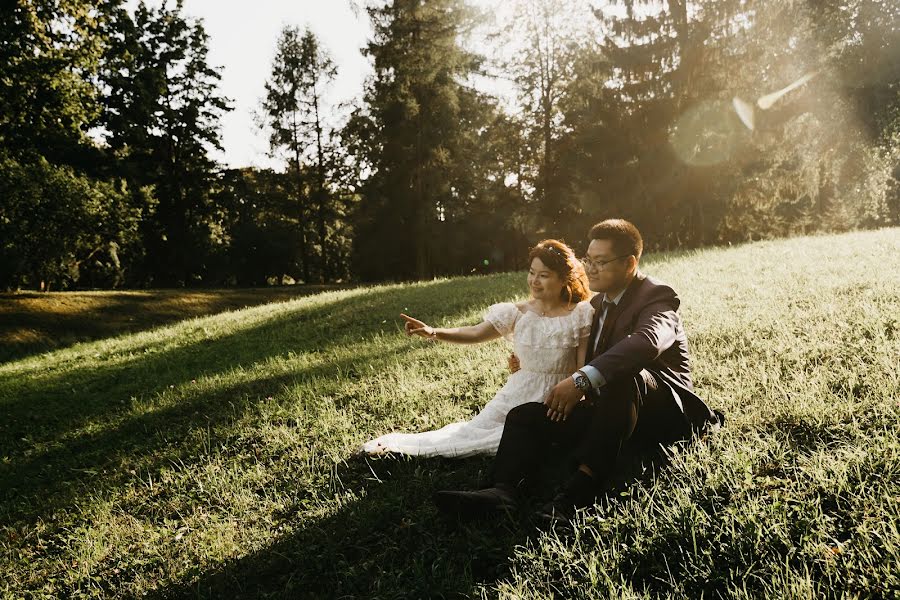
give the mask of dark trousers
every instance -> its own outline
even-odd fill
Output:
[[[546,417],[547,407],[542,403],[529,403],[518,406],[508,413],[492,472],[494,482],[518,487],[531,482],[545,459],[564,452],[579,465],[584,464],[591,469],[597,482],[602,484],[613,471],[624,445],[630,446],[629,451],[644,452],[690,437],[691,429],[673,390],[645,370],[633,378],[605,386],[599,393],[579,403],[565,421],[555,422]]]

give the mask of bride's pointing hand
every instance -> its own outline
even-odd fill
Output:
[[[415,335],[430,339],[434,339],[434,329],[423,322],[419,320],[402,313],[400,315],[405,321],[404,327],[405,331],[408,336]]]

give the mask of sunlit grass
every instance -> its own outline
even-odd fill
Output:
[[[397,315],[401,310],[441,325],[474,322],[490,303],[524,296],[524,275],[508,274],[334,292],[190,320],[136,334],[96,341],[0,365],[0,596],[158,596],[411,597],[473,595],[520,597],[755,597],[885,596],[900,588],[895,564],[900,563],[900,405],[900,229],[884,230],[646,257],[645,270],[678,288],[691,342],[697,391],[729,417],[725,431],[680,455],[654,480],[636,482],[620,501],[587,514],[576,538],[539,533],[519,521],[460,527],[440,519],[429,499],[434,488],[475,486],[485,475],[490,460],[358,460],[350,456],[362,441],[390,430],[421,431],[471,416],[505,380],[506,342],[474,346],[431,345],[402,335]]]
[[[256,305],[288,300],[332,288],[348,286],[321,286],[312,285],[228,290],[197,290],[89,291],[38,293],[32,292],[0,293],[0,363],[69,346],[76,343],[142,331],[188,319]]]

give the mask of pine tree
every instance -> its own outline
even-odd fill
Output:
[[[297,204],[301,212],[300,228],[304,279],[308,282],[311,278],[311,266],[308,253],[307,219],[313,212],[319,244],[319,275],[323,282],[332,278],[328,229],[330,214],[329,172],[333,169],[333,150],[330,146],[330,131],[326,126],[324,91],[337,72],[334,63],[313,32],[308,29],[301,33],[297,27],[285,26],[280,35],[270,77],[266,84],[266,97],[263,102],[263,123],[270,131],[270,147],[275,154],[283,150],[288,156],[288,171],[293,179]]]
[[[570,133],[564,162],[567,168],[564,179],[571,182],[582,209],[589,217],[602,218],[613,213],[637,222],[652,244],[667,245],[694,244],[714,238],[722,207],[709,199],[728,194],[721,186],[728,182],[729,154],[748,136],[730,107],[730,97],[740,88],[733,72],[742,64],[723,43],[738,33],[747,15],[743,0],[711,2],[625,0],[595,9],[598,45],[584,48],[578,60],[577,74],[564,99],[565,125]]]
[[[473,14],[461,0],[397,0],[386,5],[371,6],[367,9],[374,27],[374,37],[365,50],[374,63],[375,74],[366,86],[365,105],[355,112],[344,133],[369,175],[361,188],[362,200],[357,220],[355,262],[363,279],[430,277],[440,271],[439,254],[447,252],[443,234],[471,203],[472,172],[459,166],[472,163],[466,154],[476,131],[468,126],[491,112],[486,103],[465,84],[468,76],[478,68],[481,58],[461,48],[459,40],[471,27]]]

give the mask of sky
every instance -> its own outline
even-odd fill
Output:
[[[221,136],[224,153],[214,151],[212,157],[230,167],[269,167],[280,169],[280,162],[269,158],[266,134],[255,124],[254,113],[258,112],[280,32],[284,25],[308,26],[330,53],[339,71],[331,86],[327,101],[334,106],[361,96],[365,79],[371,72],[370,64],[360,51],[366,44],[371,30],[365,11],[354,11],[353,0],[255,0],[251,2],[231,0],[184,0],[184,13],[190,17],[202,19],[209,38],[209,64],[221,68],[220,92],[230,100],[233,109],[222,118]],[[473,4],[490,8],[503,0],[473,0]],[[146,0],[145,5],[157,7],[163,4],[162,0]],[[127,4],[132,9],[138,5],[138,0],[132,0]]]
[[[258,129],[254,118],[265,92],[264,85],[270,70],[277,40],[283,25],[309,26],[330,53],[338,68],[338,75],[331,85],[329,101],[335,104],[353,99],[361,94],[365,77],[372,71],[360,50],[366,43],[370,28],[365,14],[355,15],[350,0],[256,0],[250,2],[231,0],[184,0],[184,12],[188,17],[201,18],[209,38],[208,64],[221,68],[220,92],[230,100],[233,110],[224,115],[221,125],[223,152],[214,151],[211,156],[230,167],[278,167],[279,163],[269,158],[266,134]],[[162,0],[147,0],[145,4],[156,7],[162,4]],[[127,3],[132,9],[138,5],[137,0]]]

